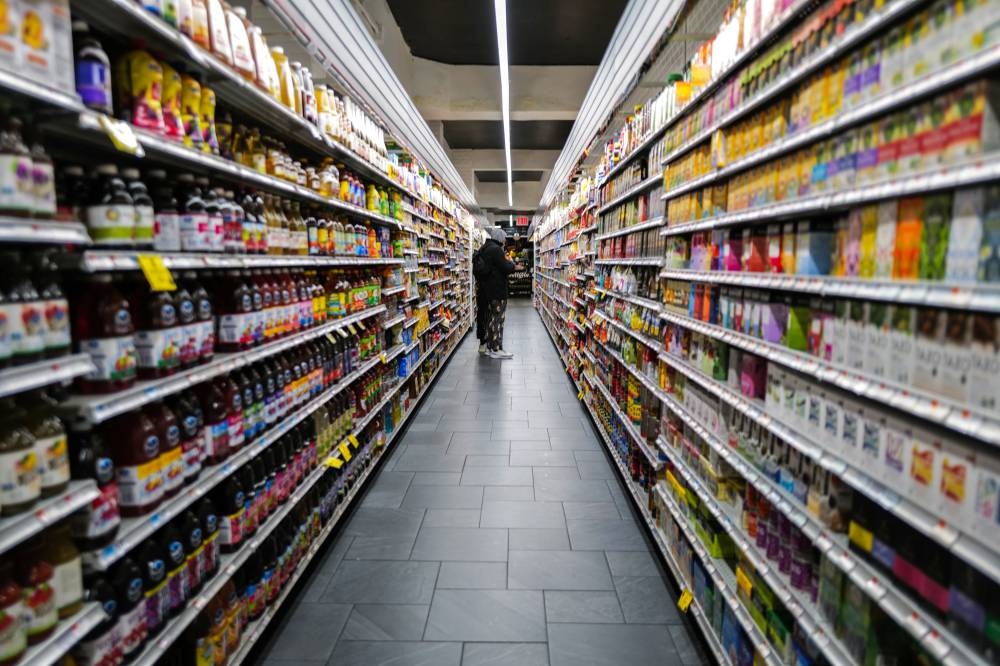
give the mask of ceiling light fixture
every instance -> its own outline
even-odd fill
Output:
[[[512,207],[512,178],[511,155],[510,122],[510,89],[508,55],[507,27],[506,0],[494,0],[498,51],[498,59],[500,74],[502,114],[508,193],[508,205]]]

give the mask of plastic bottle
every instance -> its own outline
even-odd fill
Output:
[[[223,394],[213,382],[206,382],[197,388],[200,405],[204,415],[204,463],[210,465],[218,464],[227,458],[229,454],[228,413]]]
[[[122,650],[118,640],[119,619],[118,604],[114,588],[104,575],[92,575],[85,580],[85,602],[98,602],[105,614],[105,618],[73,647],[72,654],[79,666],[103,666],[120,663]]]
[[[195,183],[194,175],[189,174],[182,174],[177,177],[178,185],[176,194],[179,207],[179,214],[180,246],[182,251],[207,251],[209,246],[209,222],[202,193]]]
[[[41,480],[34,448],[35,443],[32,434],[23,426],[24,412],[9,399],[5,399],[0,402],[0,410],[3,415],[0,419],[0,515],[6,516],[16,514],[29,509],[40,496],[41,490]]]
[[[152,247],[155,224],[155,214],[153,201],[149,194],[145,184],[141,181],[138,169],[132,168],[126,168],[120,172],[132,198],[135,212],[135,220],[132,240],[137,247]]]
[[[240,392],[242,405],[242,430],[245,443],[254,440],[255,432],[254,397],[254,389],[248,372],[248,368],[234,374],[233,379],[238,386]]]
[[[243,207],[235,198],[232,190],[223,193],[224,244],[224,252],[231,254],[245,254],[248,250],[244,240],[244,230],[246,226],[246,212]]]
[[[185,478],[183,454],[181,442],[181,429],[175,414],[161,401],[155,401],[142,409],[152,421],[160,443],[159,463],[163,488],[163,498],[167,499],[176,495],[183,488]]]
[[[111,444],[111,454],[114,461],[119,493],[119,509],[122,516],[130,517],[143,515],[156,508],[162,500],[164,487],[160,465],[161,444],[154,424],[142,410],[134,410],[105,423],[101,430],[102,438]]]
[[[68,165],[60,169],[57,174],[57,183],[55,188],[56,200],[56,210],[55,219],[62,221],[83,222],[86,216],[85,211],[89,195],[89,184],[82,167],[75,165]]]
[[[130,557],[126,556],[116,565],[111,576],[110,582],[115,591],[119,616],[119,643],[121,648],[122,662],[128,662],[138,656],[147,637],[144,598],[144,582],[142,571]]]
[[[163,252],[176,252],[181,250],[180,233],[180,223],[177,202],[164,170],[155,169],[147,172],[146,176],[153,205],[154,216],[152,244],[155,250]]]
[[[277,74],[279,87],[279,101],[292,111],[296,111],[295,97],[296,92],[290,63],[282,47],[272,47],[270,51],[273,59]]]
[[[79,386],[84,393],[106,393],[131,387],[136,377],[136,354],[133,323],[129,303],[123,296],[109,274],[97,274],[85,278],[75,302],[76,306],[71,314],[73,337],[79,350],[89,355],[96,369],[79,380]]]
[[[57,624],[59,619],[55,588],[53,584],[54,570],[52,564],[42,558],[39,551],[40,541],[34,541],[21,551],[16,559],[17,572],[16,579],[22,590],[23,608],[23,620],[29,645],[35,645],[51,635]]]
[[[72,537],[85,550],[96,550],[105,546],[112,541],[117,533],[121,520],[118,503],[118,491],[114,463],[99,431],[91,430],[88,422],[81,417],[71,423],[70,469],[73,480],[94,480],[100,493],[86,508],[74,514],[70,522]]]
[[[75,66],[75,88],[84,106],[107,115],[112,115],[112,77],[110,60],[99,41],[90,33],[88,23],[74,19],[72,26],[74,45],[76,49]]]
[[[197,512],[204,539],[202,553],[202,569],[205,579],[209,579],[215,575],[218,569],[219,563],[218,526],[218,514],[212,501],[206,498],[199,503]]]
[[[197,402],[193,395],[186,392],[169,400],[168,406],[172,410],[180,431],[183,478],[185,484],[190,484],[196,481],[201,472],[204,455],[203,447],[204,443],[203,422],[196,406]]]
[[[277,77],[277,73],[273,57],[269,49],[261,27],[251,24],[248,29],[248,37],[255,66],[255,70],[253,79],[259,88],[267,92],[275,99],[280,101],[280,88]],[[238,11],[243,8],[237,8]],[[245,15],[245,9],[242,14]]]
[[[171,523],[161,532],[166,568],[166,600],[165,617],[171,617],[176,615],[184,609],[188,594],[186,572],[186,560],[183,535],[177,523]]]
[[[182,514],[178,525],[184,545],[185,555],[185,585],[189,599],[196,596],[200,591],[204,578],[201,568],[201,561],[203,546],[203,534],[201,524],[193,510],[187,510]]]
[[[229,353],[249,349],[252,343],[256,316],[254,310],[251,291],[237,270],[226,271],[224,280],[220,281],[215,300],[218,314],[218,336],[217,347],[220,352]]]
[[[204,141],[204,129],[201,117],[201,104],[202,88],[200,83],[196,78],[184,73],[181,77],[182,88],[181,95],[181,115],[184,125],[184,137],[183,141],[186,146],[199,150],[207,151]]]
[[[206,251],[220,253],[224,251],[224,241],[225,237],[223,216],[218,191],[209,187],[209,182],[207,176],[195,179],[203,195],[208,222],[208,244]]]
[[[29,272],[29,266],[17,254],[5,253],[0,256],[0,261],[6,268],[0,275],[0,290],[3,294],[3,301],[0,305],[0,312],[6,323],[6,337],[10,352],[10,363],[15,366],[40,360],[45,354],[47,326],[44,311],[44,302],[37,290]]]
[[[112,164],[104,164],[96,168],[97,179],[91,184],[89,200],[86,211],[86,222],[91,238],[95,245],[132,246],[135,234],[135,213],[134,202],[123,180],[119,177],[117,167]]]
[[[207,9],[210,39],[210,52],[229,66],[233,66],[233,58],[225,12],[221,0],[205,0]]]
[[[32,205],[32,214],[37,218],[52,219],[56,212],[56,201],[54,167],[51,159],[47,154],[39,136],[39,132],[36,127],[29,152],[32,166],[31,174],[33,207]]]
[[[144,280],[136,282],[131,299],[136,326],[135,341],[138,365],[138,376],[143,379],[161,378],[174,374],[180,367],[181,330],[179,324],[174,299],[170,292],[158,292],[150,290]]]
[[[169,591],[167,584],[167,565],[165,551],[155,535],[146,539],[135,554],[139,567],[143,574],[143,595],[144,619],[147,636],[151,638],[160,632],[169,613],[170,604]]]
[[[242,543],[243,537],[242,533],[244,505],[244,494],[242,486],[237,475],[230,475],[221,485],[215,496],[215,504],[219,512],[219,547],[223,553],[229,553],[238,549]]]
[[[8,117],[6,131],[0,133],[0,214],[21,217],[31,217],[34,207],[34,187],[32,179],[32,165],[30,153],[21,136],[22,123],[17,117]]]
[[[40,539],[38,555],[52,566],[53,570],[52,584],[55,592],[55,603],[60,619],[69,618],[81,609],[83,602],[83,584],[80,554],[73,542],[68,524],[63,523],[46,531],[44,539]]]
[[[197,364],[199,351],[198,343],[199,323],[196,319],[195,305],[185,282],[178,281],[177,288],[174,294],[174,301],[177,317],[179,366],[184,369],[190,368]]]
[[[119,102],[117,107],[123,119],[138,127],[159,134],[164,132],[161,95],[163,87],[163,70],[158,60],[144,50],[135,50],[120,58],[117,63],[115,74],[115,89]]]
[[[189,271],[182,274],[182,282],[190,293],[194,307],[197,324],[197,332],[196,343],[198,363],[207,363],[213,359],[215,346],[215,320],[213,314],[213,305],[207,291],[198,279],[198,275],[193,271]]]
[[[226,6],[225,11],[232,52],[233,68],[249,81],[255,81],[256,69],[248,32],[249,22],[246,17],[247,15],[245,7],[232,7]]]
[[[202,129],[203,145],[204,150],[216,155],[220,155],[220,149],[219,138],[217,132],[215,115],[216,109],[216,96],[213,90],[206,85],[202,85],[201,90],[199,108],[199,112]]]
[[[244,412],[241,389],[231,376],[225,376],[217,379],[227,407],[228,433],[228,441],[230,454],[237,452],[243,445],[245,441],[243,424]]]
[[[163,70],[163,79],[162,104],[164,123],[164,132],[167,137],[178,142],[183,142],[186,135],[183,112],[183,103],[184,81],[179,72],[165,62],[160,64]]]
[[[54,414],[58,404],[41,390],[28,395],[22,403],[26,412],[25,426],[34,438],[34,448],[41,485],[41,497],[47,497],[61,493],[68,486],[70,478],[69,456],[66,432],[61,420]]]

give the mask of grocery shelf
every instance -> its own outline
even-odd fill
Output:
[[[400,314],[394,317],[383,322],[383,328],[388,329],[396,325],[405,321],[406,319],[405,315]]]
[[[701,220],[668,226],[660,232],[665,237],[747,223],[768,222],[786,218],[811,214],[820,214],[857,205],[933,191],[970,186],[1000,179],[1000,155],[990,153],[961,164],[927,169],[878,182],[864,185],[855,185],[848,189],[835,192],[812,195],[715,216]]]
[[[84,567],[89,571],[104,571],[159,529],[175,518],[197,500],[204,496],[241,467],[274,443],[327,402],[380,362],[380,358],[376,357],[364,363],[356,370],[292,413],[284,417],[280,423],[257,439],[244,445],[240,450],[219,464],[203,468],[198,480],[182,489],[179,494],[163,503],[151,514],[133,518],[124,518],[112,543],[98,550],[85,553],[81,556]]]
[[[593,314],[603,319],[616,328],[633,338],[651,348],[658,351],[662,349],[662,341],[656,339],[634,330],[612,317],[607,313],[599,309],[594,309]]]
[[[101,604],[97,601],[85,603],[79,611],[70,617],[59,622],[51,634],[38,644],[32,646],[21,656],[20,663],[36,666],[53,666],[61,662],[62,657],[77,643],[108,617]]]
[[[910,387],[897,384],[882,377],[877,377],[810,355],[668,311],[662,311],[660,315],[663,319],[752,353],[811,377],[880,404],[887,404],[903,412],[950,430],[961,436],[969,436],[994,446],[1000,445],[1000,420],[988,412]]]
[[[410,318],[405,320],[403,326],[404,329],[410,327],[414,325],[418,322],[418,318],[416,317],[412,317]]]
[[[598,207],[597,214],[599,215],[644,192],[662,181],[662,172],[650,176],[633,186],[629,188],[623,193],[615,197],[608,202]]]
[[[178,392],[213,378],[233,371],[297,346],[303,343],[345,328],[351,328],[356,324],[386,311],[385,305],[378,305],[356,314],[326,323],[246,351],[226,354],[216,354],[215,360],[165,378],[136,382],[132,388],[105,395],[85,395],[73,396],[62,406],[65,411],[80,414],[95,424]]]
[[[788,71],[750,99],[744,101],[736,108],[664,156],[661,164],[666,165],[706,140],[717,130],[733,123],[786,92],[792,86],[800,82],[824,66],[840,58],[863,42],[888,30],[888,26],[897,21],[915,8],[927,3],[927,0],[898,0],[891,3],[886,3],[880,11],[872,12],[866,20],[839,35],[834,42],[816,51],[802,62]],[[687,115],[690,110],[698,108],[696,102],[724,81],[729,74],[735,71],[731,64],[725,71],[711,81],[699,95],[694,96],[681,112],[675,115],[670,124]],[[782,31],[796,16],[797,12],[808,3],[800,3],[800,7],[788,13],[768,34],[775,35]],[[740,66],[752,52],[757,50],[771,38],[765,36],[736,60]]]
[[[445,302],[445,299],[440,299],[431,303],[429,307],[430,310],[434,310]]]
[[[608,182],[611,178],[622,170],[634,160],[647,150],[660,138],[661,138],[671,123],[669,121],[659,128],[653,130],[626,156],[620,159],[618,163],[609,169],[607,173],[602,177],[598,184],[598,189]],[[695,98],[691,100],[693,102]]]
[[[84,108],[80,99],[77,95],[53,88],[32,79],[27,78],[15,72],[4,69],[0,71],[0,90],[40,103],[57,111],[63,111],[78,112]]]
[[[618,265],[641,266],[661,266],[663,261],[662,257],[640,257],[636,258],[616,258],[598,259],[593,262],[597,265]]]
[[[23,218],[6,216],[0,216],[0,242],[5,243],[90,245],[91,240],[85,226],[78,222],[44,219]],[[3,80],[5,72],[0,71],[0,88],[3,88]]]
[[[613,231],[600,234],[594,237],[598,241],[610,238],[629,234],[662,226],[665,222],[664,216],[658,216],[647,221],[620,229]]]
[[[538,274],[541,277],[556,283],[569,288],[573,288],[574,285],[570,283],[548,275],[539,271]]]
[[[878,505],[924,535],[976,565],[983,573],[1000,583],[1000,563],[987,544],[980,543],[975,536],[961,531],[931,509],[900,495],[896,491],[869,477],[865,469],[845,460],[836,449],[816,441],[805,431],[785,423],[781,418],[770,413],[762,401],[749,399],[723,382],[711,378],[673,354],[661,353],[659,358],[702,388],[793,447],[804,456],[837,475],[848,485],[875,501]]]
[[[438,284],[442,283],[451,281],[452,277],[445,277],[441,278],[435,279],[427,283],[429,287]]]
[[[665,462],[661,458],[658,451],[650,446],[645,440],[640,433],[636,431],[634,425],[611,395],[603,381],[595,376],[593,384],[604,397],[615,413],[621,424],[629,434],[632,440],[642,452],[650,466],[656,470],[663,469]],[[622,359],[619,354],[618,359]]]
[[[147,251],[95,250],[59,257],[59,264],[86,272],[121,271],[131,271],[140,270],[139,257],[150,254],[160,257],[167,268],[177,270],[216,269],[244,269],[290,267],[382,266],[403,264],[403,258],[281,255],[216,254],[206,253],[176,253]]]
[[[46,359],[21,365],[14,366],[0,371],[0,397],[7,396],[40,388],[54,384],[68,381],[95,371],[95,368],[88,354],[74,354],[52,359]]]
[[[64,491],[51,497],[42,499],[28,510],[16,515],[0,519],[0,554],[8,551],[86,506],[100,495],[94,480],[73,480]]]
[[[987,312],[1000,312],[1000,286],[989,284],[942,282],[919,280],[910,281],[788,274],[712,271],[697,271],[682,269],[665,269],[660,272],[660,277],[664,278],[712,284],[744,286],[772,290],[783,290],[829,297],[884,301],[922,306],[958,308]]]
[[[606,296],[631,303],[656,312],[660,312],[661,304],[657,301],[651,299],[635,296],[622,294],[622,293],[604,289],[595,286],[594,289],[596,292]]]
[[[406,285],[393,286],[395,287],[384,288],[382,291],[382,296],[387,296],[402,292],[406,290]]]

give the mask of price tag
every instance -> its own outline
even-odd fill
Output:
[[[584,390],[580,390],[577,397],[578,397],[579,400],[583,400],[585,393],[585,391]]]
[[[142,271],[152,291],[172,291],[176,290],[176,285],[170,272],[165,265],[162,258],[158,255],[150,254],[138,254],[137,260]]]
[[[693,595],[688,589],[684,589],[681,594],[677,602],[677,607],[683,612],[687,612],[688,609],[693,601]]]
[[[324,465],[328,467],[336,469],[340,469],[343,465],[343,461],[338,458],[331,456],[324,461]]]
[[[326,337],[331,344],[336,344],[337,342],[336,338],[333,335],[333,333],[327,333],[325,337]]]
[[[342,455],[345,461],[350,461],[352,456],[351,455],[349,445],[346,441],[339,444],[338,448]]]
[[[358,331],[355,329],[353,324],[349,324],[348,323],[347,328],[351,335],[355,335]]]
[[[99,124],[109,138],[116,149],[137,157],[144,157],[145,153],[137,137],[128,123],[124,121],[114,119],[106,115],[99,115]]]
[[[341,337],[345,339],[349,337],[346,331],[342,328],[337,328],[336,331]]]
[[[360,329],[360,330],[365,331],[366,329],[364,324],[363,321],[359,321],[358,320],[357,325]]]
[[[385,352],[384,351],[380,353],[380,359],[383,364],[388,362],[387,361],[387,356]]]
[[[348,435],[348,440],[350,443],[354,448],[358,448],[359,446],[359,442],[356,437],[352,434]]]

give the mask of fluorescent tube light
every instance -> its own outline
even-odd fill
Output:
[[[498,60],[500,75],[502,114],[508,190],[508,205],[512,207],[512,177],[510,127],[510,90],[508,54],[506,0],[494,0],[498,51]]]

